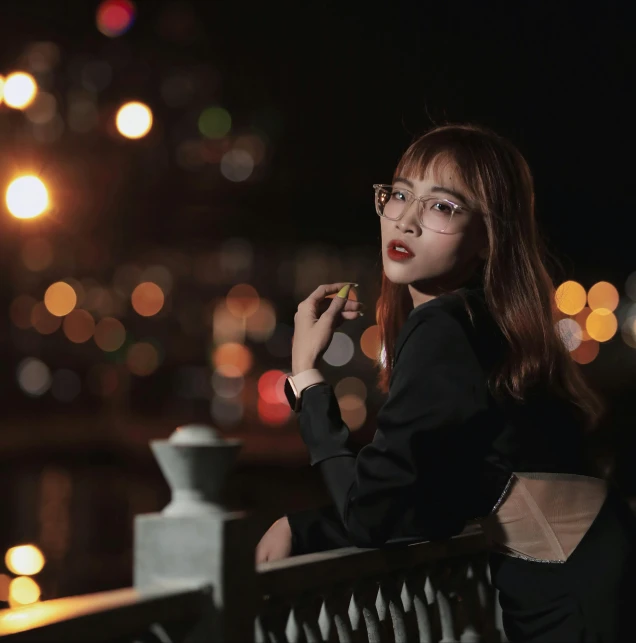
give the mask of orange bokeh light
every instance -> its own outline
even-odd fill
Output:
[[[70,313],[75,307],[77,303],[77,294],[71,285],[65,282],[56,282],[47,289],[44,296],[44,302],[49,312],[55,316],[62,317]]]
[[[381,347],[381,339],[378,325],[374,325],[367,328],[362,334],[360,341],[360,346],[363,353],[369,358],[375,360],[379,358]]]
[[[158,313],[163,307],[165,299],[164,294],[160,287],[156,284],[152,282],[143,282],[135,288],[131,296],[132,305],[135,311],[140,315],[146,317],[152,316]]]
[[[32,308],[31,315],[31,325],[40,333],[46,335],[51,334],[57,330],[61,325],[62,321],[61,318],[51,314],[47,309],[44,302],[39,302]]]
[[[574,361],[580,364],[587,364],[593,361],[599,353],[600,343],[593,339],[582,342],[579,346],[570,353]]]
[[[613,312],[617,308],[619,301],[619,294],[616,288],[611,283],[602,281],[592,286],[587,294],[589,306],[592,310],[603,308]]]
[[[587,295],[585,290],[582,285],[574,281],[566,281],[557,288],[555,294],[555,302],[559,310],[569,315],[574,315],[582,310],[586,303]]]
[[[68,339],[74,343],[83,343],[87,341],[93,336],[95,329],[95,321],[93,317],[88,311],[81,309],[75,309],[64,318],[63,327],[63,331]]]
[[[609,341],[616,333],[618,326],[617,318],[609,309],[599,308],[591,312],[588,316],[586,322],[586,329],[592,339],[601,342]]]
[[[124,343],[126,336],[126,332],[122,323],[117,319],[110,317],[105,317],[95,326],[94,337],[95,342],[100,349],[106,352],[112,352],[118,350]]]
[[[159,355],[157,349],[153,345],[148,342],[139,342],[129,347],[126,359],[126,363],[132,374],[139,376],[147,376],[153,373],[157,368],[159,364]]]
[[[239,284],[230,289],[226,299],[226,306],[232,315],[239,318],[248,318],[254,314],[258,310],[260,302],[260,298],[255,288],[248,284]]]
[[[212,361],[216,369],[223,375],[227,377],[235,377],[238,375],[244,376],[251,368],[253,363],[253,358],[249,349],[242,344],[234,342],[229,342],[220,345],[213,351]]]

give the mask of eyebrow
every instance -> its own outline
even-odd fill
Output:
[[[452,196],[466,204],[470,202],[465,196],[458,192],[441,186],[433,186],[430,191],[433,192],[443,192],[448,194]],[[413,182],[403,177],[396,177],[393,183],[400,182],[407,184],[410,188],[414,188]]]

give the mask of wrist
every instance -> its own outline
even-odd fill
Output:
[[[316,368],[314,362],[299,362],[297,363],[292,363],[292,377],[297,375],[302,372]]]

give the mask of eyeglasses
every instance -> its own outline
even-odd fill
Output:
[[[456,234],[466,227],[468,208],[459,205],[448,200],[430,195],[419,197],[408,189],[382,184],[374,184],[376,213],[380,216],[392,220],[400,220],[415,199],[418,203],[418,219],[421,226],[444,234]]]

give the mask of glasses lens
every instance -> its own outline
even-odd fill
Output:
[[[456,225],[459,220],[454,214],[454,208],[452,204],[446,200],[434,198],[423,200],[422,204],[421,221],[423,226],[436,231],[452,233],[456,231]]]
[[[376,189],[376,210],[379,215],[387,218],[396,220],[400,218],[405,208],[410,202],[412,198],[408,191],[403,190],[389,186],[381,186]]]

